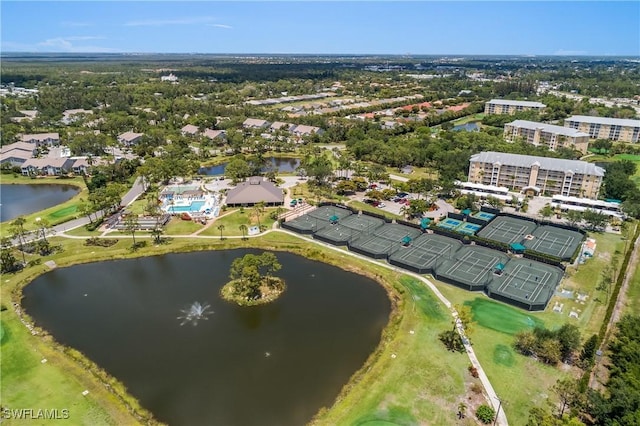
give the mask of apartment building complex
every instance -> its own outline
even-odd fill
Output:
[[[468,178],[468,182],[497,186],[503,186],[514,190],[532,194],[559,195],[596,199],[606,170],[593,164],[582,161],[551,158],[496,152],[482,152],[471,156]]]
[[[605,139],[622,142],[637,143],[640,137],[640,120],[585,116],[576,115],[565,119],[564,126],[570,128],[575,129],[589,134],[592,139]]]
[[[572,128],[530,121],[524,120],[516,120],[512,122],[505,124],[504,131],[504,138],[508,141],[512,142],[518,137],[523,139],[528,143],[538,146],[542,145],[553,151],[563,147],[577,150],[585,154],[587,153],[589,138],[589,134]]]
[[[540,111],[546,107],[546,105],[539,102],[498,99],[493,99],[485,103],[485,107],[484,114],[507,114],[511,115],[521,111],[532,110]]]

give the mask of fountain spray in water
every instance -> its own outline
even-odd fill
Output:
[[[209,315],[214,312],[210,309],[210,305],[206,304],[202,304],[199,302],[194,302],[190,307],[181,310],[181,315],[176,318],[182,320],[180,326],[190,323],[194,326],[196,326],[200,320],[207,320]]]

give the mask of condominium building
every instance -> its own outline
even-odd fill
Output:
[[[502,186],[529,194],[559,195],[596,199],[601,186],[605,170],[589,162],[496,152],[482,152],[471,156],[468,178],[468,182],[497,186]]]
[[[485,103],[485,114],[507,114],[511,115],[521,111],[532,110],[540,111],[546,107],[546,105],[539,102],[498,99],[493,99]]]
[[[605,139],[623,142],[638,143],[640,135],[640,120],[587,116],[576,115],[565,119],[564,126],[587,133],[592,139]]]
[[[528,143],[538,146],[542,145],[553,151],[563,147],[577,150],[586,155],[589,141],[589,134],[577,130],[572,128],[524,120],[516,120],[512,122],[505,124],[504,131],[504,138],[508,141],[512,142],[517,138],[521,138]]]

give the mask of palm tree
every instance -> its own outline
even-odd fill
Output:
[[[223,232],[225,228],[225,225],[221,224],[216,228],[220,231],[220,240],[223,240]]]
[[[248,228],[247,227],[245,224],[241,224],[240,226],[239,224],[239,228],[242,233],[243,237],[242,238],[243,240],[246,239],[246,233]]]
[[[254,207],[253,211],[258,223],[259,230],[261,228],[260,217],[264,210],[264,202],[259,202],[254,205]]]
[[[26,264],[25,256],[23,248],[24,226],[26,220],[23,216],[18,216],[12,223],[13,235],[18,238],[20,250],[22,253],[23,263]]]

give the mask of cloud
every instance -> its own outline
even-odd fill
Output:
[[[82,43],[93,40],[105,40],[105,37],[97,36],[68,36],[66,37],[58,37],[50,38],[38,43],[32,44],[9,41],[3,41],[1,45],[3,51],[38,52],[67,52],[71,53],[78,52],[90,52],[105,53],[120,52],[124,50],[115,48]]]
[[[576,56],[585,55],[589,52],[582,50],[570,50],[560,49],[553,53],[554,55],[563,56]]]
[[[232,29],[234,28],[230,25],[222,24],[209,24],[208,26],[219,28],[228,29]]]
[[[208,16],[202,17],[191,17],[171,19],[153,19],[133,21],[129,21],[124,24],[126,26],[162,26],[181,25],[185,25],[204,24],[209,23],[215,20],[215,18]]]

